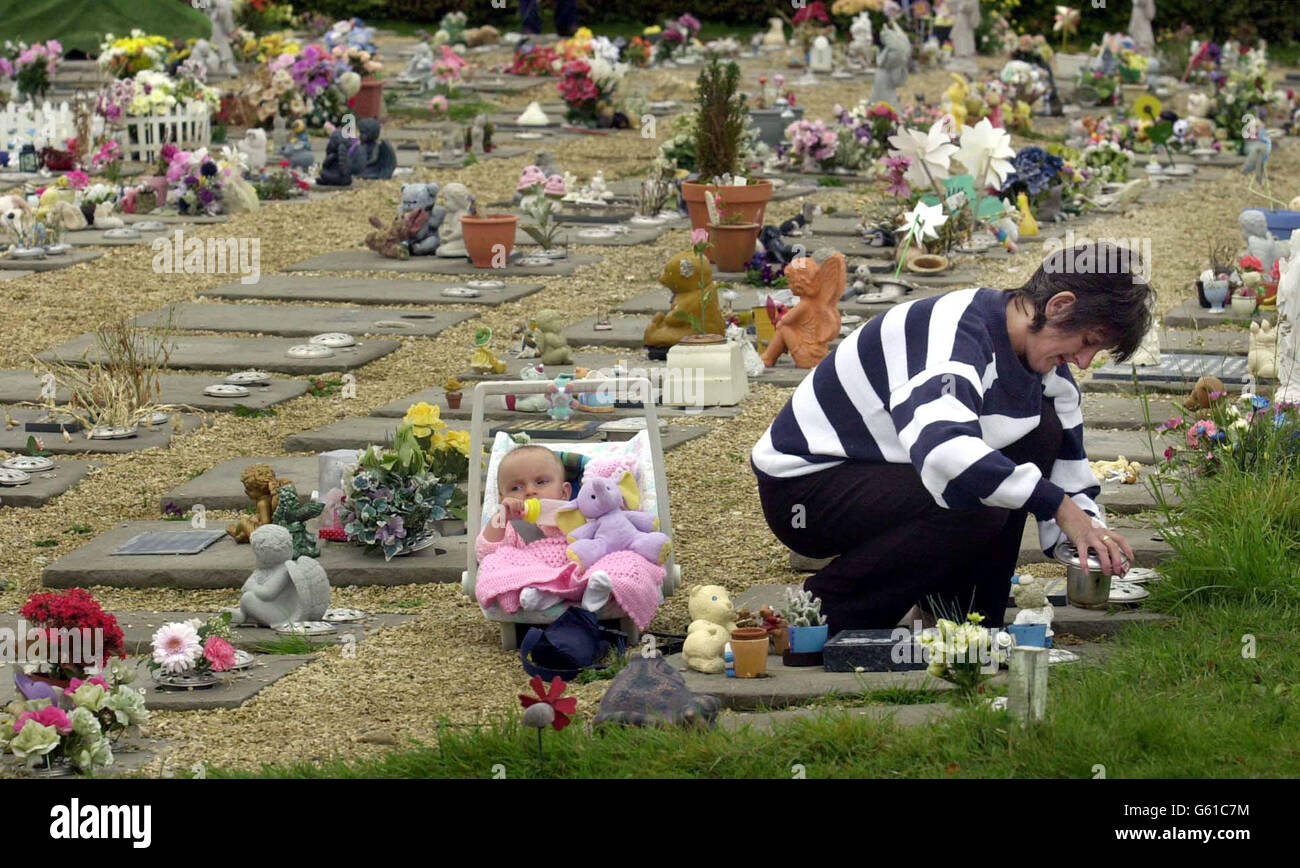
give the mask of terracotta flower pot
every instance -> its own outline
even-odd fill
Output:
[[[766,673],[769,641],[767,631],[759,626],[754,628],[739,628],[731,632],[731,643],[735,660],[735,672],[737,678],[751,678],[758,677]]]
[[[692,229],[708,228],[709,219],[704,192],[711,191],[716,195],[722,194],[723,203],[719,217],[724,221],[731,215],[739,212],[747,223],[763,224],[766,204],[771,200],[773,190],[771,182],[766,180],[757,184],[724,187],[690,182],[682,183],[682,192],[690,217]]]
[[[760,226],[756,223],[739,223],[737,224],[710,224],[708,228],[712,244],[713,260],[721,272],[743,272],[747,262],[753,257]]]
[[[950,262],[945,256],[929,254],[922,254],[913,258],[909,256],[907,264],[907,269],[912,272],[924,274],[928,274],[941,272],[948,268]]]
[[[352,98],[351,107],[358,118],[378,118],[383,102],[382,95],[383,85],[381,80],[367,76],[362,79],[360,91]]]
[[[788,625],[771,628],[766,628],[771,640],[771,654],[783,655],[789,648],[789,642]]]
[[[445,396],[449,409],[459,409],[461,405],[463,394],[460,392],[446,392]]]
[[[474,266],[480,268],[488,268],[505,265],[514,246],[519,216],[514,214],[489,214],[482,216],[462,216],[461,221],[465,246]]]

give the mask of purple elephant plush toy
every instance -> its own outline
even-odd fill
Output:
[[[557,515],[557,525],[569,535],[568,557],[585,570],[606,554],[627,550],[635,552],[655,564],[665,563],[671,551],[671,540],[663,533],[657,531],[658,519],[654,514],[622,508],[626,502],[634,507],[640,500],[634,477],[626,472],[621,480],[599,477],[585,479],[574,501]]]

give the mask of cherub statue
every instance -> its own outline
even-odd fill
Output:
[[[1150,52],[1154,45],[1152,22],[1156,15],[1156,9],[1155,0],[1132,0],[1132,9],[1128,32],[1140,53],[1146,54]]]
[[[280,480],[276,505],[272,517],[272,522],[289,530],[292,540],[294,557],[316,557],[320,554],[317,545],[305,526],[307,521],[320,515],[324,508],[324,504],[311,501],[301,503],[295,485],[285,480]]]
[[[238,522],[227,525],[227,534],[240,543],[248,542],[253,531],[262,526],[271,523],[273,514],[278,504],[278,492],[281,485],[289,481],[277,478],[273,469],[268,464],[253,464],[245,468],[241,474],[240,480],[248,497],[254,501],[255,515],[241,517]]]
[[[762,358],[765,366],[773,366],[787,350],[798,368],[814,368],[828,353],[828,344],[840,334],[841,320],[837,305],[847,283],[847,267],[843,254],[835,253],[820,266],[810,257],[802,257],[793,261],[785,270],[791,289],[801,301],[774,323],[775,333]]]
[[[875,59],[875,48],[872,24],[869,12],[863,11],[855,17],[850,27],[851,42],[848,48],[849,57],[859,61],[866,66],[872,66]]]
[[[250,174],[256,177],[267,165],[267,141],[266,132],[259,128],[252,128],[247,131],[243,139],[238,143],[237,148],[243,155]]]
[[[267,524],[253,532],[250,540],[257,566],[243,585],[239,606],[232,613],[232,623],[271,626],[286,623],[320,620],[328,608],[331,592],[328,578],[323,568],[311,557],[293,558],[294,543],[289,530],[277,524]]]
[[[658,281],[673,293],[670,311],[666,313],[656,313],[645,332],[644,341],[647,347],[665,350],[675,345],[685,336],[700,333],[723,334],[725,328],[720,310],[716,285],[713,281],[711,266],[703,256],[692,251],[681,252],[669,260]]]
[[[424,85],[433,78],[433,71],[434,61],[432,49],[427,42],[421,41],[416,44],[413,54],[401,73],[397,76],[397,80],[404,83],[414,83]]]
[[[210,42],[220,59],[220,73],[231,76],[238,75],[238,70],[230,44],[230,39],[235,30],[235,25],[232,0],[210,0],[205,12],[211,21],[211,31]],[[209,73],[218,71],[216,67],[209,67]]]
[[[458,182],[447,183],[442,192],[443,207],[445,212],[440,233],[441,241],[437,248],[436,255],[441,258],[463,258],[469,256],[464,244],[461,220],[470,210],[470,196],[467,186]]]
[[[536,346],[540,353],[541,362],[545,365],[568,365],[573,363],[572,351],[562,333],[563,325],[563,314],[553,309],[544,309],[534,316]]]

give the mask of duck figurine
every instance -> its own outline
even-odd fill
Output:
[[[1037,236],[1039,232],[1039,227],[1030,209],[1027,194],[1021,191],[1017,197],[1017,209],[1021,215],[1018,231],[1020,236]]]

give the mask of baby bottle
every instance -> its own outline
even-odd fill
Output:
[[[527,498],[524,502],[525,507],[523,519],[534,524],[556,526],[556,515],[559,510],[569,505],[569,501],[558,499]]]
[[[731,643],[727,642],[724,647],[724,665],[725,677],[733,678],[736,677],[734,652]]]

